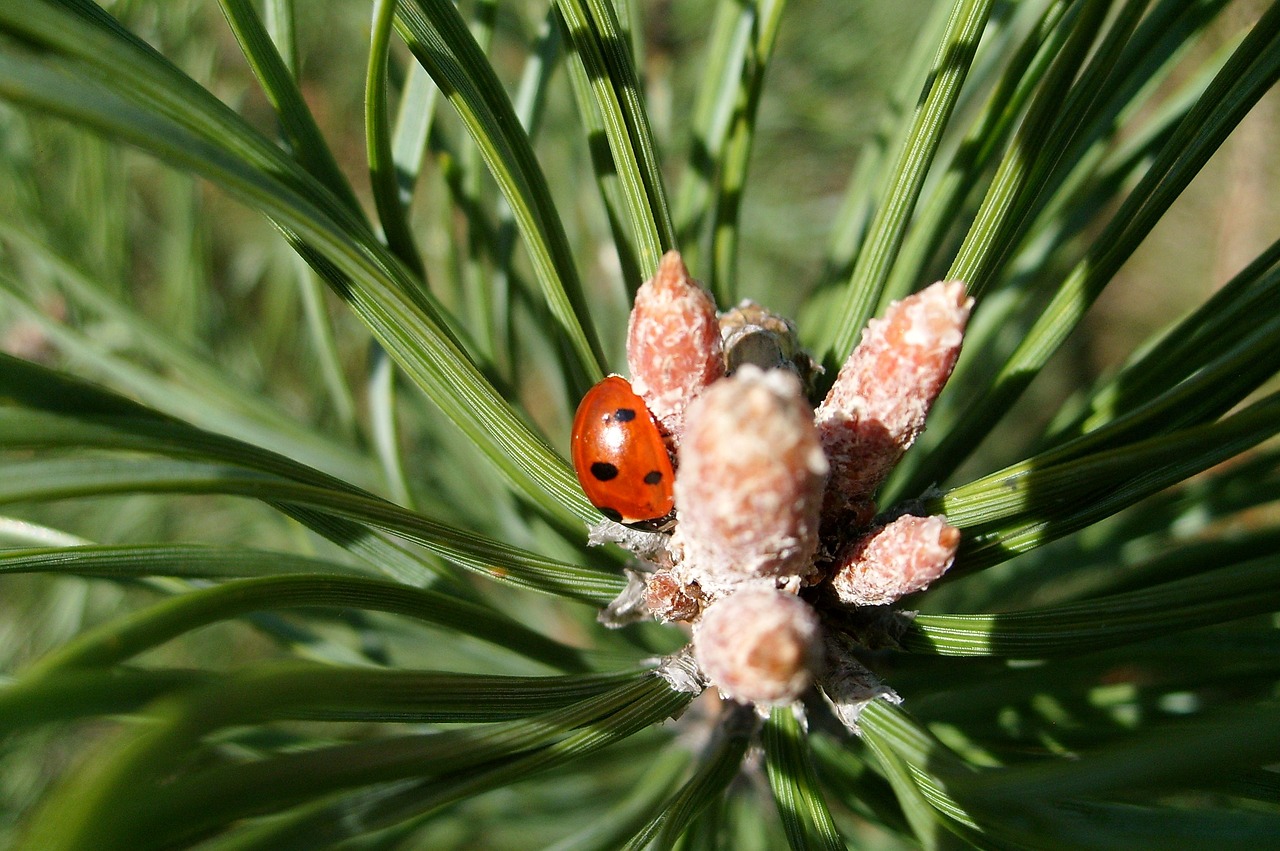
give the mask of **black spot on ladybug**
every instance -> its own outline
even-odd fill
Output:
[[[646,474],[643,479],[644,483],[648,485],[657,485],[662,481],[663,477],[662,471],[654,470]]]
[[[615,465],[605,462],[593,462],[590,467],[591,474],[597,481],[610,481],[617,477],[619,473],[618,469]]]
[[[603,506],[597,506],[597,509],[607,518],[615,522],[622,522],[622,514],[615,509]]]
[[[635,419],[637,415],[635,410],[630,408],[620,408],[615,411],[614,417],[619,422],[629,422]]]

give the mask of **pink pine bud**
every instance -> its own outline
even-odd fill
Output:
[[[951,526],[940,516],[923,517],[904,515],[885,526],[873,530],[852,544],[839,558],[837,568],[828,581],[840,601],[851,606],[887,605],[908,594],[923,590],[945,573],[952,565],[961,535],[959,530]]]
[[[745,702],[764,704],[785,704],[797,699],[810,685],[822,654],[821,632],[818,616],[810,606],[796,596],[770,588],[753,587],[741,590],[717,601],[708,608],[694,630],[693,643],[694,654],[704,674],[727,697]]]
[[[642,285],[637,292],[628,327],[627,356],[634,391],[643,398],[650,410],[668,432],[678,441],[681,433],[685,408],[694,397],[724,373],[721,337],[715,305],[710,295],[690,276],[678,251],[669,251],[663,256],[653,277]]]
[[[704,578],[703,589],[715,593],[714,585],[761,577],[805,577],[812,573],[827,464],[810,411],[794,374],[777,370],[765,372],[753,366],[744,366],[733,376],[714,383],[689,407],[675,485],[678,536],[683,547],[683,571]]]
[[[872,319],[816,414],[821,439],[832,469],[824,518],[833,523],[865,523],[875,511],[870,498],[922,430],[928,412],[955,366],[973,299],[966,297],[963,281],[938,282],[890,306],[882,319]]]

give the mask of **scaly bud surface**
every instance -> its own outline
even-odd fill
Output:
[[[873,530],[851,545],[839,558],[837,568],[828,581],[837,598],[844,604],[854,606],[876,606],[890,604],[908,594],[923,590],[943,575],[952,565],[961,536],[960,530],[949,525],[942,516],[922,517],[905,515],[884,526]]]
[[[815,415],[821,439],[832,468],[824,516],[828,525],[864,525],[874,513],[873,494],[923,429],[928,412],[955,365],[973,300],[967,297],[962,281],[939,282],[890,306],[882,319],[872,319]]]
[[[702,390],[724,374],[724,362],[719,324],[713,299],[689,274],[678,252],[669,250],[662,258],[654,276],[642,285],[637,292],[628,327],[627,356],[633,390],[643,398],[650,410],[677,443],[680,439],[686,407]]]
[[[697,584],[684,584],[671,570],[661,569],[651,575],[647,581],[644,593],[644,600],[653,616],[662,622],[679,621],[693,621],[702,611],[703,599]]]
[[[792,594],[765,587],[743,589],[717,601],[707,609],[695,628],[693,640],[694,654],[704,674],[727,697],[740,701],[768,705],[788,703],[798,698],[810,685],[822,654],[821,630],[817,614],[807,603]]]
[[[827,466],[809,408],[802,395],[798,379],[791,373],[745,366],[732,376],[715,383],[689,407],[675,486],[679,538],[683,546],[683,575],[705,577],[704,590],[752,578],[809,576],[814,570],[813,562],[818,543],[818,523]]]

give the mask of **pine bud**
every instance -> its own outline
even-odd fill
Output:
[[[694,630],[693,643],[694,654],[704,674],[727,697],[740,701],[761,704],[785,704],[797,699],[810,685],[822,654],[821,631],[818,616],[808,604],[796,596],[770,588],[753,587],[741,590],[717,601],[706,610]]]
[[[853,606],[874,606],[890,604],[908,594],[923,590],[945,573],[953,563],[961,535],[959,530],[951,526],[940,516],[923,517],[904,515],[885,526],[873,530],[852,544],[838,559],[838,567],[828,581],[840,602]]]
[[[702,390],[725,373],[719,324],[713,299],[689,274],[678,252],[670,250],[662,257],[655,275],[638,289],[628,326],[627,355],[633,388],[670,435],[678,442],[681,434],[685,408]]]
[[[966,297],[963,281],[940,282],[890,305],[883,318],[871,320],[816,414],[821,440],[832,467],[824,518],[829,524],[862,525],[875,513],[871,500],[880,484],[923,429],[926,416],[954,367],[973,300]]]
[[[827,466],[809,408],[801,394],[798,378],[787,372],[746,366],[710,387],[689,408],[675,486],[676,507],[685,574],[705,577],[704,590],[715,592],[713,586],[762,577],[807,577],[814,569],[812,564],[818,543],[818,523]]]

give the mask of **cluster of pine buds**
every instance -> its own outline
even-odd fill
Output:
[[[961,534],[941,517],[898,516],[890,520],[877,519],[876,490],[922,430],[930,408],[954,367],[972,303],[960,281],[940,282],[889,306],[883,317],[871,321],[825,397],[815,406],[808,397],[818,370],[799,345],[792,323],[750,302],[719,315],[710,295],[690,276],[678,252],[669,252],[637,293],[628,331],[627,352],[633,387],[652,412],[675,461],[675,522],[642,545],[622,534],[616,538],[643,555],[643,608],[655,618],[692,624],[692,650],[703,677],[729,699],[766,706],[791,703],[816,682],[837,706],[847,705],[851,678],[850,638],[837,628],[840,617],[826,617],[854,607],[886,606],[931,584],[951,566]]]

